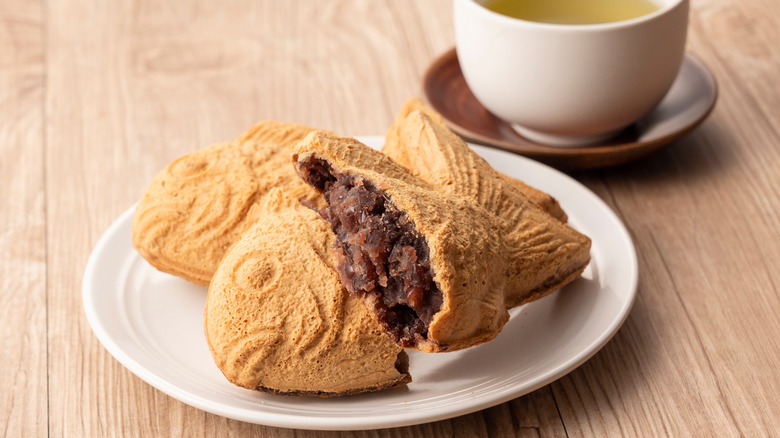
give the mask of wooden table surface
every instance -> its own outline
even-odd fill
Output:
[[[628,227],[637,249],[640,267],[638,297],[625,325],[598,354],[567,376],[526,396],[479,412],[431,424],[369,432],[321,432],[283,429],[244,423],[205,413],[163,394],[129,372],[107,353],[90,329],[82,308],[81,279],[89,254],[106,227],[136,201],[154,174],[176,157],[218,141],[232,139],[256,121],[269,118],[299,122],[351,135],[383,133],[406,97],[420,95],[421,76],[429,62],[454,44],[450,0],[402,1],[285,1],[5,0],[0,5],[0,328],[0,435],[11,437],[60,436],[354,436],[766,436],[780,433],[780,81],[780,3],[775,0],[693,0],[688,49],[711,68],[720,85],[719,102],[708,120],[690,135],[645,160],[614,169],[570,173],[608,203]]]

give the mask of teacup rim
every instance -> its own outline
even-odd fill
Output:
[[[460,2],[467,4],[479,13],[498,20],[510,25],[516,25],[530,27],[536,27],[549,30],[572,31],[595,31],[614,30],[623,28],[636,26],[645,22],[652,21],[659,17],[666,15],[671,11],[691,0],[668,0],[669,3],[650,13],[630,19],[604,23],[586,24],[568,24],[548,23],[532,21],[508,16],[491,10],[487,8],[478,0],[454,0],[454,2]]]

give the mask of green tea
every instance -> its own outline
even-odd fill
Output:
[[[631,19],[650,13],[658,9],[658,5],[649,0],[487,0],[482,4],[486,8],[503,15],[530,21],[559,24],[592,24],[613,22]]]

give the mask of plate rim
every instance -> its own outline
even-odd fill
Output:
[[[636,298],[638,283],[638,261],[634,244],[626,227],[612,209],[592,191],[571,177],[551,167],[525,157],[479,145],[468,144],[476,150],[485,149],[490,153],[507,154],[532,166],[538,166],[571,184],[575,185],[590,196],[589,202],[600,204],[602,213],[609,215],[618,228],[622,241],[629,250],[625,261],[630,270],[630,283],[627,289],[627,298],[607,328],[584,349],[552,369],[529,380],[524,385],[510,385],[508,389],[469,399],[437,409],[420,410],[417,414],[404,412],[379,417],[367,416],[335,417],[298,415],[227,406],[204,398],[175,384],[156,374],[130,355],[114,340],[101,320],[95,301],[91,298],[96,292],[94,284],[98,265],[101,261],[97,256],[104,252],[122,227],[132,220],[135,204],[119,216],[101,236],[90,255],[84,272],[82,284],[82,304],[91,329],[105,349],[119,362],[132,373],[155,388],[181,402],[213,414],[242,421],[283,428],[317,430],[365,430],[416,425],[456,417],[492,407],[534,391],[563,377],[581,365],[602,349],[617,332],[628,316]],[[358,140],[368,143],[381,144],[383,136],[357,136]]]

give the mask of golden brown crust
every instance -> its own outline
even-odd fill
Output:
[[[256,124],[236,141],[217,144],[181,157],[169,165],[155,177],[144,193],[135,211],[132,227],[133,245],[148,262],[160,270],[200,285],[207,285],[228,247],[238,240],[242,232],[256,217],[253,211],[263,196],[273,187],[281,187],[293,197],[314,204],[322,202],[321,197],[298,178],[289,162],[290,146],[301,139],[313,129],[306,126],[269,121]]]
[[[433,109],[425,105],[418,98],[410,98],[405,103],[386,134],[386,143],[381,151],[410,171],[414,175],[424,180],[432,183],[436,179],[453,172],[452,166],[453,162],[449,160],[451,150],[442,149],[442,144],[428,137],[429,133],[410,130],[411,121],[420,115],[408,117],[416,112],[422,113],[429,118],[429,122],[437,125],[461,143],[455,148],[455,152],[460,155],[474,155],[470,158],[475,162],[487,163],[471,151],[466,144],[446,127],[443,117]],[[548,194],[534,188],[519,180],[499,172],[495,172],[505,185],[521,193],[549,214],[563,222],[567,222],[567,217],[557,200]],[[470,151],[466,154],[464,148]]]
[[[405,353],[382,332],[362,304],[344,290],[333,267],[329,249],[334,237],[327,224],[313,211],[299,205],[296,200],[274,188],[258,208],[262,211],[257,220],[227,253],[210,284],[205,313],[205,334],[215,362],[229,381],[243,387],[279,394],[326,396],[344,395],[390,388],[410,381]]]
[[[572,273],[582,271],[589,260],[589,239],[544,212],[521,195],[506,187],[504,180],[487,171],[493,171],[485,162],[466,153],[453,157],[455,171],[445,174],[441,172],[431,174],[448,179],[432,183],[423,181],[407,172],[396,162],[353,139],[341,138],[315,131],[293,147],[293,160],[298,165],[313,160],[325,160],[336,173],[354,175],[364,179],[381,189],[397,209],[405,213],[428,244],[433,277],[444,298],[442,306],[429,325],[427,338],[414,347],[424,351],[450,351],[468,347],[491,340],[498,334],[508,318],[507,305],[515,305],[559,287],[572,279]],[[435,124],[425,122],[430,135],[439,135],[442,128]],[[488,167],[480,172],[481,163]]]
[[[510,181],[507,176],[497,171],[468,147],[462,139],[440,124],[429,118],[424,111],[413,110],[402,120],[397,122],[397,148],[403,148],[415,164],[414,173],[441,191],[460,194],[475,198],[479,204],[495,215],[501,223],[502,235],[511,259],[508,272],[507,305],[512,306],[528,302],[530,295],[539,297],[566,284],[574,278],[570,276],[571,272],[581,272],[589,262],[590,239],[563,223],[549,220],[549,215],[528,199],[528,193],[518,190],[517,180]],[[565,219],[565,214],[561,210],[559,215]],[[550,197],[551,202],[558,202]]]

